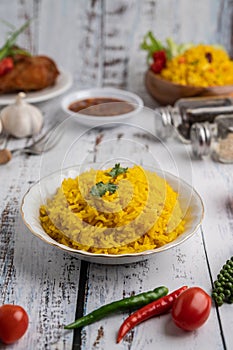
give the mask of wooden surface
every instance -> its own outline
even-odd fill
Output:
[[[231,305],[225,305],[218,309],[213,305],[209,320],[200,330],[189,333],[182,332],[173,325],[169,314],[148,321],[134,329],[124,341],[117,345],[115,341],[118,329],[127,313],[114,315],[76,332],[63,330],[63,325],[72,321],[77,317],[111,301],[154,288],[159,285],[166,285],[172,290],[184,284],[201,286],[210,294],[213,281],[226,259],[233,255],[232,221],[233,217],[233,185],[232,176],[233,166],[216,163],[209,159],[197,161],[190,156],[190,149],[173,139],[161,146],[153,137],[156,117],[151,109],[147,108],[130,124],[107,130],[101,129],[89,130],[79,125],[71,118],[66,118],[60,108],[61,97],[36,105],[42,110],[45,120],[44,130],[57,119],[63,122],[64,133],[57,147],[42,156],[14,156],[12,161],[0,168],[0,206],[1,212],[0,235],[0,304],[7,303],[21,304],[27,310],[30,320],[29,328],[23,339],[8,348],[0,344],[0,349],[30,350],[39,349],[92,350],[125,349],[129,350],[176,349],[233,349],[233,322]],[[109,266],[86,263],[47,245],[32,235],[24,225],[20,216],[20,204],[23,196],[29,187],[43,176],[61,168],[86,161],[104,161],[122,156],[141,164],[156,164],[182,178],[195,187],[202,197],[205,205],[205,216],[201,229],[189,240],[176,248],[140,263],[123,266]],[[149,1],[126,0],[112,1],[37,0],[11,1],[1,0],[0,5],[0,17],[18,26],[30,17],[34,18],[29,30],[20,39],[21,44],[36,53],[45,53],[56,59],[57,63],[73,74],[74,80],[73,90],[95,86],[116,86],[138,93],[144,100],[146,107],[155,107],[156,103],[146,92],[143,80],[146,67],[145,54],[138,49],[140,41],[147,30],[151,29],[162,39],[170,35],[177,41],[194,41],[219,42],[232,52],[232,1],[198,0],[194,2],[165,0]],[[6,144],[8,148],[28,144],[30,140],[1,139],[1,148]],[[4,39],[5,28],[1,23],[0,42]]]
[[[74,88],[79,89],[84,87],[109,85],[126,88],[143,96],[147,105],[151,107],[155,106],[153,99],[145,93],[144,76],[146,69],[146,53],[139,50],[140,43],[148,30],[152,30],[157,37],[163,41],[166,37],[171,37],[178,43],[186,42],[220,44],[225,46],[229,53],[233,55],[232,16],[232,0],[198,0],[192,1],[176,0],[119,0],[115,1],[109,0],[10,0],[0,0],[0,17],[17,27],[23,24],[27,19],[31,18],[31,25],[20,37],[18,43],[24,47],[29,49],[34,53],[45,54],[54,58],[59,65],[73,74],[74,80]],[[7,28],[5,24],[0,22],[0,46],[5,42]]]

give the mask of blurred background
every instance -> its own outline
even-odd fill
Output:
[[[18,44],[29,50],[34,54],[44,54],[53,58],[61,69],[71,72],[74,80],[74,89],[98,86],[113,86],[123,88],[137,93],[144,97],[145,105],[152,107],[155,103],[149,95],[145,94],[144,75],[146,68],[146,53],[139,48],[144,35],[150,30],[162,41],[168,37],[172,37],[177,43],[188,42],[198,43],[221,44],[226,48],[229,54],[233,55],[233,0],[197,0],[193,1],[177,0],[74,0],[0,0],[0,18],[9,22],[19,28],[27,19],[32,18],[30,27],[19,36]],[[4,43],[8,28],[4,23],[0,23],[0,46]]]

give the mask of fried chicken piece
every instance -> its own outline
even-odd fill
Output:
[[[52,59],[46,56],[27,56],[21,55],[15,58],[14,67],[11,71],[4,75],[0,77],[0,94],[12,92],[22,91],[26,92],[31,91],[35,91],[43,89],[50,86],[54,85],[59,72],[55,63]]]

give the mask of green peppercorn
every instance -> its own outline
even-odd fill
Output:
[[[221,297],[217,296],[215,300],[218,306],[221,306],[223,303],[223,301]]]
[[[233,284],[231,282],[227,282],[225,285],[225,287],[231,290],[233,286]]]
[[[224,302],[225,298],[225,295],[222,291],[220,294],[219,292],[219,297],[221,297]]]
[[[218,280],[214,282],[215,289],[216,288],[221,287],[222,286],[221,282],[219,282]]]
[[[213,299],[216,299],[218,297],[218,293],[214,291],[213,290],[212,295]]]
[[[233,255],[231,258],[227,260],[225,264],[222,267],[218,275],[216,281],[214,281],[214,286],[212,292],[212,297],[215,301],[218,306],[220,306],[225,302],[229,303],[233,303]]]
[[[224,288],[223,287],[219,287],[216,289],[217,293],[223,293],[224,292]]]
[[[218,281],[221,283],[227,281],[225,277],[222,276],[218,278]]]
[[[231,291],[229,289],[225,289],[224,292],[225,297],[228,298],[231,296]]]
[[[222,275],[227,279],[229,279],[231,277],[229,273],[227,272],[226,272]]]

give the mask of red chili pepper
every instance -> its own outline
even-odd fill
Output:
[[[0,76],[2,76],[6,74],[13,69],[14,65],[13,59],[10,57],[7,57],[3,58],[0,62]]]
[[[118,344],[128,332],[137,325],[146,320],[154,316],[160,315],[165,313],[171,309],[175,300],[176,300],[178,296],[188,288],[187,286],[183,286],[170,294],[155,301],[150,303],[143,307],[139,309],[128,317],[123,323],[120,328],[118,332],[117,341]]]

